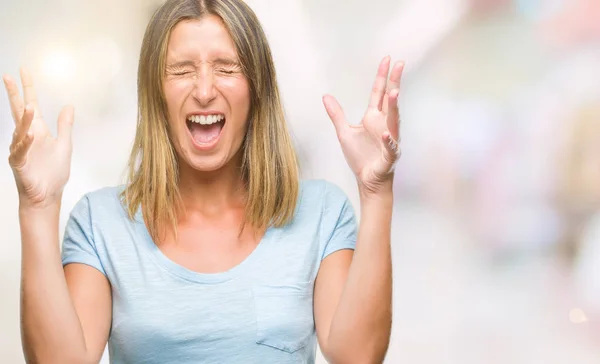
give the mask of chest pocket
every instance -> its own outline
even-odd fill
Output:
[[[257,332],[257,344],[269,346],[286,352],[292,353],[306,346],[311,340],[315,332],[313,309],[313,285],[309,282],[286,285],[262,285],[253,287],[253,294],[256,310]]]

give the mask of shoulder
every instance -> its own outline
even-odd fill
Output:
[[[301,189],[300,212],[296,220],[303,231],[315,231],[318,243],[317,256],[321,259],[340,249],[354,249],[357,231],[357,222],[353,206],[346,193],[336,184],[323,180],[301,181]]]
[[[333,183],[323,180],[303,180],[300,184],[300,193],[299,200],[296,212],[296,222],[300,221],[304,222],[309,221],[318,222],[319,225],[326,224],[331,221],[336,222],[339,218],[339,216],[348,210],[353,211],[352,205],[346,193],[340,187]]]
[[[119,195],[124,189],[125,185],[120,185],[116,186],[109,186],[105,187],[95,190],[89,192],[84,195],[92,201],[100,202],[112,199],[119,199]]]
[[[323,206],[344,204],[348,203],[348,195],[337,185],[328,181],[320,179],[315,179],[313,180],[302,180],[300,184],[300,198],[302,204],[310,204],[315,205],[315,204]]]
[[[73,208],[71,214],[83,215],[94,215],[98,214],[103,215],[108,214],[116,217],[121,215],[121,212],[124,212],[123,206],[121,202],[120,195],[124,189],[124,185],[120,185],[118,186],[111,186],[105,187],[85,193],[78,201]]]

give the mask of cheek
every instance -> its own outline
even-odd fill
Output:
[[[176,150],[181,154],[180,144],[181,142],[180,137],[182,130],[182,123],[178,122],[179,118],[179,110],[181,110],[185,98],[187,85],[183,82],[179,81],[165,81],[164,86],[164,93],[167,106],[168,120],[169,132],[174,142]]]
[[[234,114],[236,115],[236,119],[243,122],[247,120],[250,104],[250,98],[249,85],[247,81],[242,79],[224,79],[219,81],[219,87],[221,91],[226,97]]]
[[[189,91],[191,83],[186,80],[172,80],[164,82],[164,92],[167,105],[169,111],[169,115],[174,116],[181,107]]]

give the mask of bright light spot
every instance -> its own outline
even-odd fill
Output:
[[[85,68],[85,72],[80,75],[83,81],[89,86],[102,86],[110,82],[119,72],[122,66],[122,56],[118,45],[111,39],[104,37],[100,37],[89,42],[80,50],[81,65]]]
[[[570,321],[575,324],[579,324],[582,323],[587,322],[587,318],[585,314],[582,310],[578,308],[575,308],[570,311],[569,316]]]
[[[47,54],[43,59],[43,72],[45,77],[54,82],[61,83],[70,81],[73,77],[76,63],[71,53],[65,50],[54,50]]]

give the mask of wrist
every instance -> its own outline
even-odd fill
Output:
[[[376,186],[368,186],[360,182],[359,181],[358,188],[361,201],[393,201],[393,180],[391,177],[390,179],[377,184]]]
[[[60,212],[61,203],[61,199],[51,200],[53,201],[34,202],[24,199],[19,199],[19,213],[20,217],[29,216],[45,215],[54,214]]]

